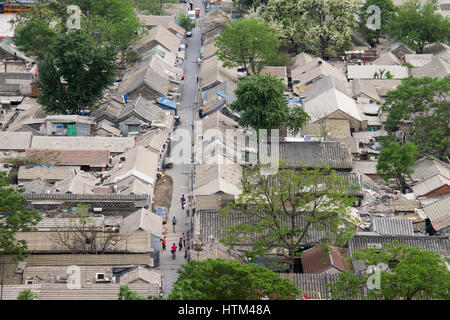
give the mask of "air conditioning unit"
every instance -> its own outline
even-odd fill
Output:
[[[104,283],[106,282],[110,282],[110,277],[108,277],[104,274],[106,273],[96,273],[95,279],[96,283],[100,282]]]

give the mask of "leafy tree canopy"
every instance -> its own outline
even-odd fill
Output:
[[[423,5],[419,0],[410,0],[398,8],[398,13],[391,20],[387,29],[390,35],[406,44],[417,51],[417,53],[421,53],[426,45],[430,43],[437,43],[449,41],[450,36],[450,21],[439,14],[434,12],[439,9],[437,1],[430,1]]]
[[[27,244],[25,240],[15,240],[15,232],[20,232],[33,231],[33,227],[42,219],[37,211],[26,209],[27,201],[25,197],[19,194],[25,190],[21,189],[17,190],[9,186],[9,180],[4,172],[0,172],[0,254],[8,254],[12,256],[15,261],[22,261],[27,255],[25,252],[27,248]]]
[[[359,26],[360,30],[363,32],[366,39],[370,43],[378,43],[380,36],[386,35],[388,30],[388,24],[395,14],[396,8],[391,0],[367,0],[362,6],[359,10],[359,19],[360,17]],[[380,28],[375,30],[367,28],[367,22],[373,25],[374,21],[371,17],[375,13],[367,10],[372,6],[377,6],[380,10]]]
[[[272,129],[287,126],[293,133],[297,133],[310,119],[308,114],[300,107],[290,109],[286,99],[283,94],[285,90],[285,84],[279,79],[271,75],[264,75],[254,74],[256,75],[247,76],[241,79],[235,92],[237,100],[232,103],[231,108],[234,110],[242,113],[239,123],[243,126],[249,126],[255,129]]]
[[[119,290],[118,299],[119,300],[148,300],[143,297],[139,296],[136,292],[131,290],[128,286],[129,285],[121,285]]]
[[[408,139],[418,147],[420,156],[431,155],[446,161],[447,149],[450,144],[450,129],[448,125],[448,119],[450,119],[450,76],[440,79],[427,77],[421,78],[412,78],[404,79],[400,85],[394,90],[389,92],[385,103],[382,108],[389,111],[386,123],[386,129],[392,133],[396,131],[399,123],[409,121],[411,125],[410,135]]]
[[[31,289],[25,289],[20,292],[17,297],[17,300],[33,300],[39,297],[38,296],[38,295],[30,290]]]
[[[136,14],[131,0],[59,0],[52,1],[47,4],[38,3],[28,11],[19,13],[13,20],[12,23],[15,27],[15,39],[20,48],[28,55],[37,57],[41,61],[48,52],[49,48],[53,45],[57,35],[65,34],[68,30],[67,23],[70,19],[73,13],[67,11],[69,5],[77,5],[81,10],[81,28],[95,37],[96,40],[112,47],[118,52],[122,53],[134,41],[139,38],[144,29]]]
[[[253,264],[243,264],[234,260],[228,261],[221,259],[208,259],[201,261],[193,261],[184,265],[178,270],[179,276],[173,287],[168,299],[173,300],[255,300],[263,298],[276,299],[293,299],[302,292],[295,284],[288,279],[282,278],[272,271],[264,267]]]
[[[278,35],[268,27],[266,23],[258,19],[253,18],[249,19],[241,19],[231,22],[221,35],[218,36],[216,43],[218,49],[216,54],[223,63],[224,67],[233,67],[242,66],[247,73],[259,73],[262,68],[270,63],[277,56],[279,44]]]
[[[176,17],[178,18],[180,22],[179,24],[187,31],[188,31],[192,30],[195,26],[195,22],[193,22],[191,18],[184,14],[181,14]]]
[[[400,145],[395,142],[390,142],[388,146],[382,149],[379,156],[377,164],[377,173],[386,181],[392,178],[396,179],[397,183],[404,193],[405,192],[406,186],[406,175],[413,173],[412,167],[413,167],[419,154],[416,146],[412,143],[408,142],[403,145]]]
[[[39,90],[38,102],[43,105],[48,112],[66,113],[66,110],[73,113],[78,113],[79,109],[84,108],[93,108],[98,101],[103,97],[103,92],[108,86],[112,85],[115,79],[116,67],[114,62],[115,58],[114,50],[109,46],[98,46],[90,34],[82,30],[74,30],[62,35],[58,36],[52,49],[53,55],[46,58],[40,65],[38,86]]]
[[[261,7],[258,14],[275,30],[286,39],[292,41],[299,50],[320,54],[324,56],[333,56],[352,47],[350,35],[352,30],[356,25],[354,14],[358,8],[358,0],[268,0],[266,4]]]
[[[298,169],[294,170],[281,163],[275,175],[265,175],[263,165],[252,168],[245,168],[243,172],[242,185],[243,192],[234,203],[229,203],[220,213],[236,221],[235,225],[225,227],[224,235],[220,240],[226,245],[231,247],[243,241],[253,243],[248,255],[253,258],[269,253],[274,249],[283,250],[286,254],[284,263],[290,264],[290,271],[293,273],[294,259],[300,256],[299,249],[306,244],[320,244],[326,246],[330,244],[342,244],[351,237],[352,233],[351,225],[357,221],[350,215],[350,209],[354,201],[353,190],[360,187],[351,185],[327,166],[321,166],[311,169],[305,168],[306,165],[300,164]],[[312,234],[323,229],[327,230],[320,240],[310,238]]]
[[[332,299],[351,299],[360,298],[372,300],[422,300],[435,299],[450,300],[450,272],[446,264],[446,261],[437,254],[433,252],[415,247],[406,247],[403,245],[394,244],[386,245],[381,249],[375,248],[369,248],[359,252],[355,252],[354,259],[362,259],[367,266],[374,266],[378,265],[380,268],[380,279],[379,288],[375,285],[368,289],[368,295],[361,295],[362,289],[366,288],[368,283],[374,284],[370,278],[375,275],[368,273],[364,273],[355,275],[354,271],[346,271],[340,274],[339,281],[330,285],[332,297]]]

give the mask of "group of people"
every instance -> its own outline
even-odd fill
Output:
[[[185,249],[186,247],[186,242],[187,238],[185,234],[186,233],[182,233],[182,238],[181,236],[178,243],[178,247],[177,247],[175,243],[171,246],[171,252],[176,252],[177,248],[181,251],[184,245]],[[162,244],[162,250],[165,251],[167,246],[167,240],[165,235],[164,238],[161,240]],[[175,216],[172,219],[173,231],[175,234],[175,227],[177,223],[177,219]],[[181,197],[181,204],[183,210],[186,202],[186,201],[184,194]]]
[[[185,234],[186,233],[182,233],[182,238],[181,236],[178,243],[178,247],[177,247],[175,243],[171,246],[171,253],[176,252],[177,248],[181,251],[184,245],[186,251],[186,242],[187,238]],[[165,251],[167,246],[167,240],[165,235],[164,238],[161,240],[162,244],[162,250]]]

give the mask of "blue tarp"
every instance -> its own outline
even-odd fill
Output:
[[[212,6],[214,7],[210,7],[209,12],[214,11],[212,10],[218,9],[221,7],[219,6]]]
[[[161,105],[169,108],[175,110],[177,109],[176,104],[178,104],[174,101],[170,100],[166,97],[161,97],[158,99],[158,103]]]
[[[234,102],[237,99],[235,98],[234,98],[228,95],[221,91],[216,91],[216,93],[219,97],[226,98]]]
[[[294,98],[288,99],[289,103],[300,103],[302,102],[300,98],[296,97],[298,98]]]

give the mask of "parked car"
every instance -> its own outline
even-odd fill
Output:
[[[167,208],[162,206],[159,206],[155,208],[155,213],[163,219],[163,222],[161,223],[166,224],[167,222],[167,216],[168,218],[167,212]]]
[[[192,35],[192,31],[186,31],[186,37],[191,37]]]

